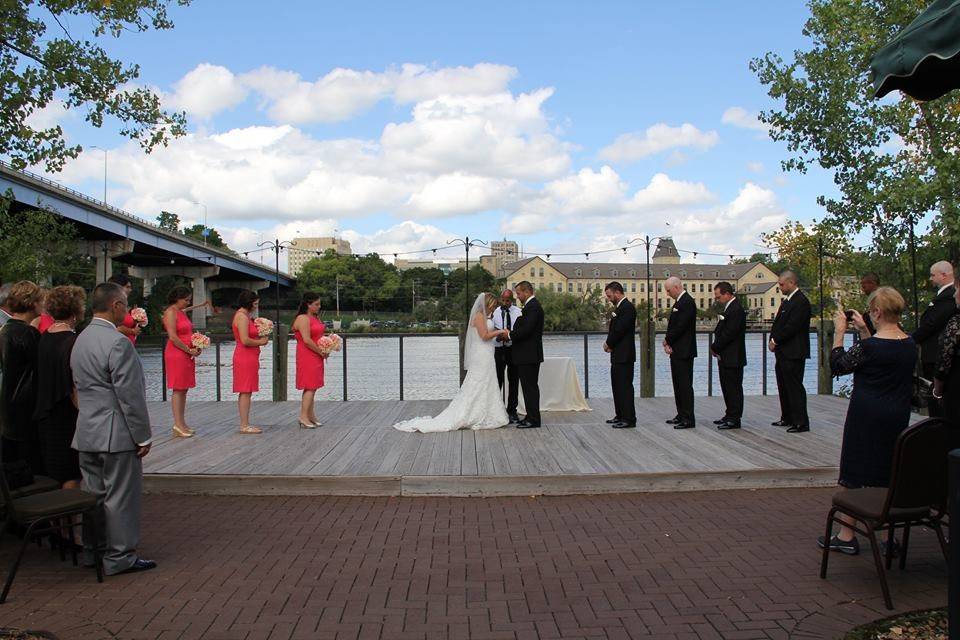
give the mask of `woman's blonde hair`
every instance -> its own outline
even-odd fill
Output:
[[[498,298],[491,293],[485,293],[485,308],[487,312],[491,312],[495,308],[498,303]]]
[[[868,301],[869,309],[878,313],[882,319],[887,322],[894,323],[899,322],[906,305],[904,298],[894,287],[882,286],[875,290],[870,296]]]
[[[43,302],[44,296],[42,289],[33,282],[25,280],[15,283],[10,290],[7,300],[7,305],[11,312],[16,313],[26,313],[34,311],[37,304]]]

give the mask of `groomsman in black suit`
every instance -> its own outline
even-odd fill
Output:
[[[711,348],[712,355],[718,359],[718,369],[721,388],[727,411],[722,418],[713,422],[722,430],[741,428],[744,398],[743,389],[743,375],[746,359],[745,335],[746,331],[746,314],[735,294],[732,285],[728,282],[720,282],[714,286],[714,298],[722,308],[714,334],[714,338]]]
[[[534,296],[533,287],[529,282],[523,281],[516,285],[516,294],[523,305],[521,316],[514,322],[513,328],[508,335],[508,340],[512,342],[512,360],[517,369],[527,415],[517,424],[517,428],[539,428],[541,424],[539,404],[540,395],[538,383],[540,366],[543,361],[543,349],[542,340],[544,325],[544,311]]]
[[[916,329],[911,336],[920,347],[921,372],[924,378],[932,381],[935,376],[937,362],[940,354],[939,338],[949,320],[958,311],[954,298],[954,272],[952,264],[946,261],[940,261],[930,267],[930,282],[937,289],[937,293],[923,313]],[[929,411],[931,416],[941,416],[941,408],[939,403],[930,403]]]
[[[670,356],[671,370],[677,413],[676,417],[665,422],[673,425],[675,429],[695,428],[693,380],[693,370],[694,360],[697,356],[696,330],[696,305],[692,297],[685,291],[679,278],[671,277],[666,280],[665,287],[666,293],[675,300],[669,318],[666,337],[663,342],[664,352]]]
[[[788,270],[781,274],[778,282],[781,293],[786,296],[782,301],[774,320],[768,349],[775,353],[775,370],[781,407],[781,418],[772,426],[787,426],[787,433],[798,433],[810,431],[806,400],[806,393],[803,383],[806,359],[810,358],[810,334],[811,306],[809,300],[798,287],[798,279],[795,273]]]
[[[611,362],[611,380],[616,417],[606,421],[614,428],[636,428],[635,396],[633,384],[636,358],[635,336],[636,322],[636,310],[633,304],[627,300],[621,283],[614,281],[606,285],[604,292],[609,302],[614,305],[614,312],[609,324],[608,334],[603,346],[604,351],[610,354]]]

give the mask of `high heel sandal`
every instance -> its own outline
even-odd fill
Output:
[[[298,423],[300,428],[303,429],[313,429],[317,427],[319,425],[312,424],[314,423],[307,424],[303,422],[298,419]]]
[[[315,427],[321,427],[324,425],[318,420],[315,419],[311,420],[311,422],[314,426]]]
[[[262,430],[257,427],[248,425],[247,427],[241,426],[238,433],[245,434],[261,434]]]
[[[175,425],[173,427],[173,433],[175,437],[189,438],[194,436],[194,432],[188,428],[183,429]]]

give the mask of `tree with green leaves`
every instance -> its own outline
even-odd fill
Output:
[[[161,214],[157,216],[158,225],[161,229],[175,233],[180,233],[180,219],[177,214],[165,211],[161,211]]]
[[[217,248],[231,253],[236,255],[236,252],[229,248],[217,230],[213,228],[206,227],[202,224],[195,224],[182,230],[183,235],[200,242],[204,242],[209,246]],[[206,228],[209,234],[206,237],[202,234]]]
[[[810,17],[802,30],[812,43],[809,49],[796,51],[788,61],[773,51],[751,61],[751,69],[781,107],[763,112],[759,119],[770,127],[770,138],[785,143],[790,156],[782,162],[783,170],[805,172],[814,163],[832,173],[840,195],[822,195],[817,199],[836,223],[853,231],[870,229],[878,246],[902,252],[910,237],[909,228],[929,218],[932,230],[946,238],[953,258],[960,256],[960,221],[957,198],[960,187],[960,155],[954,152],[960,145],[960,95],[956,92],[930,102],[920,102],[896,92],[882,101],[874,100],[868,65],[874,53],[908,24],[927,6],[927,0],[809,0]]]
[[[38,209],[14,209],[13,194],[8,192],[5,196],[0,196],[0,283],[26,279],[42,283],[91,285],[94,275],[94,265],[79,250],[79,235],[74,225],[52,212]]]
[[[603,329],[607,312],[606,301],[600,289],[594,288],[581,295],[557,292],[547,288],[540,288],[536,293],[537,298],[544,310],[545,331],[591,331]]]
[[[119,121],[121,134],[138,142],[147,152],[187,132],[185,113],[169,113],[161,109],[161,97],[151,90],[134,84],[140,75],[140,67],[111,57],[104,48],[106,37],[116,39],[125,34],[174,28],[167,11],[168,0],[0,0],[0,155],[8,155],[16,168],[42,164],[51,172],[59,171],[68,159],[77,157],[83,148],[77,144],[69,145],[60,125],[42,128],[29,118],[40,110],[50,107],[83,110],[85,120],[99,129],[107,118]],[[180,5],[186,5],[191,0],[175,0]]]

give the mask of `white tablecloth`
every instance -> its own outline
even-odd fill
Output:
[[[541,365],[539,373],[540,405],[541,411],[591,411],[580,387],[576,369],[572,358],[566,357],[547,357]],[[518,411],[521,415],[525,414],[525,409],[522,390],[522,385],[519,391],[519,402]]]

